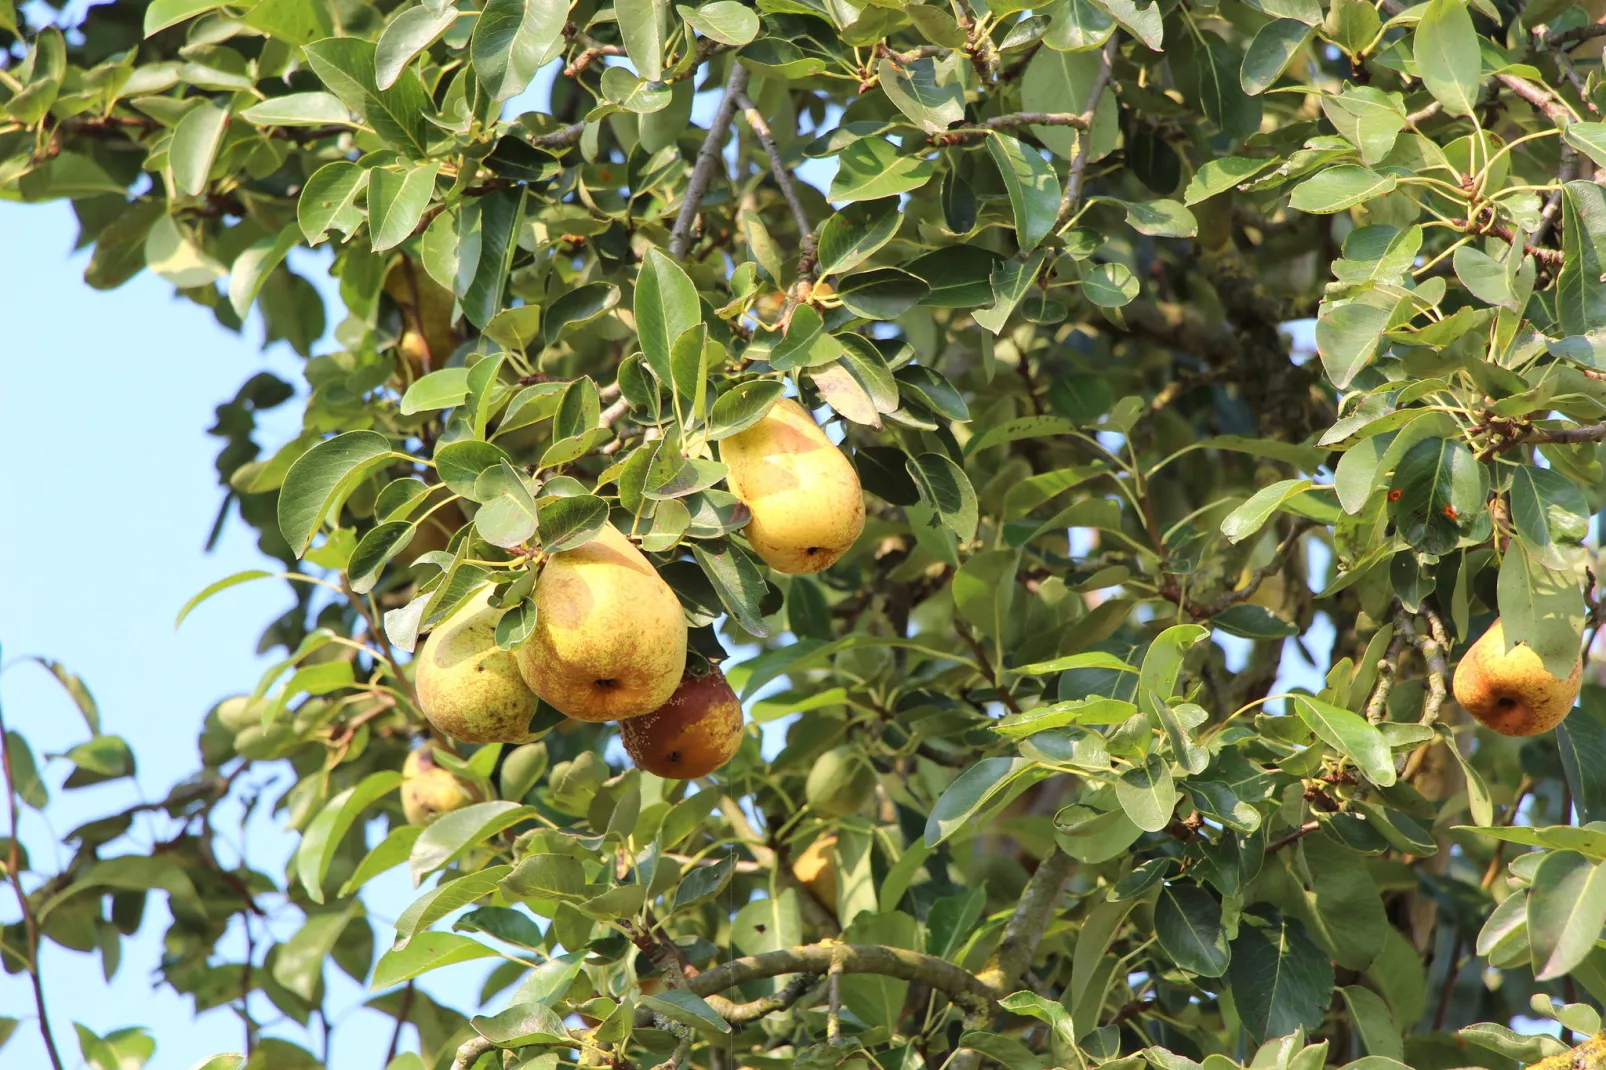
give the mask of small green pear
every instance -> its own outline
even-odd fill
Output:
[[[859,476],[846,456],[831,442],[809,414],[795,399],[780,399],[759,423],[720,442],[720,456],[728,468],[727,482],[734,495],[749,507],[753,518],[744,531],[755,551],[776,571],[789,574],[816,573],[830,567],[855,542],[864,528],[865,510]]]
[[[461,808],[474,801],[474,797],[467,787],[449,772],[435,763],[432,748],[427,744],[410,752],[404,762],[400,792],[403,809],[409,824],[418,826],[427,825],[442,814]]]
[[[1519,737],[1537,735],[1553,728],[1567,716],[1578,696],[1582,679],[1582,659],[1577,662],[1565,680],[1547,671],[1541,657],[1523,642],[1508,649],[1501,620],[1497,619],[1467,651],[1455,669],[1453,688],[1456,700],[1481,723],[1502,735]]]
[[[514,652],[498,649],[493,632],[502,612],[488,605],[492,589],[488,585],[459,606],[431,633],[417,658],[416,685],[422,711],[437,729],[460,740],[475,743],[524,743],[536,738],[527,730],[536,709],[536,698],[522,679]]]
[[[610,523],[591,541],[575,549],[555,553],[546,561],[535,588],[537,620],[531,637],[518,651],[518,665],[526,683],[543,700],[572,719],[591,722],[620,720],[649,713],[666,703],[679,685],[685,666],[688,628],[679,600],[642,553]]]
[[[855,747],[843,745],[821,754],[811,768],[805,783],[805,800],[812,810],[825,817],[845,817],[860,813],[874,797],[877,781],[874,770]]]

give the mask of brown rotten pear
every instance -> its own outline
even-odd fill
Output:
[[[690,780],[705,776],[725,765],[735,754],[742,740],[743,714],[739,700],[717,666],[701,677],[686,673],[669,701],[649,714],[627,720],[621,726],[622,744],[634,763],[643,770],[664,778]]]
[[[499,649],[494,634],[501,612],[488,605],[492,588],[487,586],[459,606],[430,634],[417,659],[416,682],[419,700],[423,713],[437,729],[462,741],[477,743],[501,742],[524,743],[536,738],[527,730],[536,709],[536,698],[522,678],[513,652]]]
[[[1498,618],[1464,655],[1456,668],[1453,684],[1456,701],[1488,728],[1507,736],[1533,736],[1549,730],[1564,720],[1579,694],[1582,676],[1582,660],[1577,661],[1568,677],[1562,680],[1545,669],[1541,656],[1521,642],[1508,650],[1502,624]]]
[[[431,746],[426,745],[409,752],[402,769],[401,800],[408,824],[418,826],[427,825],[442,814],[459,809],[473,801],[473,796],[466,786],[448,771],[436,764]]]
[[[753,517],[744,532],[757,553],[776,571],[791,574],[817,573],[831,566],[857,539],[864,526],[865,512],[860,481],[850,461],[827,437],[804,408],[792,399],[782,399],[755,425],[720,442],[720,457],[728,468],[727,482],[732,492],[749,508]]]
[[[553,554],[545,564],[535,588],[537,619],[531,638],[518,650],[518,666],[527,685],[550,705],[572,719],[595,722],[626,719],[655,711],[674,694],[686,665],[687,626],[679,600],[636,546],[610,524],[586,545]]]

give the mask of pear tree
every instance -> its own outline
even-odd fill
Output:
[[[72,204],[95,290],[150,272],[215,321],[301,355],[298,382],[257,372],[219,410],[224,521],[254,530],[265,564],[198,591],[177,618],[247,582],[283,585],[295,606],[261,630],[274,667],[195,711],[193,771],[164,796],[43,840],[17,835],[19,812],[133,773],[130,743],[101,729],[89,682],[46,660],[85,713],[88,738],[63,756],[31,746],[27,711],[5,710],[0,962],[34,998],[0,1010],[0,1042],[55,1070],[173,1065],[131,1005],[126,1030],[72,1033],[45,948],[96,957],[112,977],[124,939],[158,926],[161,985],[240,1030],[204,1070],[330,1068],[330,1031],[380,1022],[372,1070],[612,1069],[1429,1070],[1597,1066],[1606,969],[1606,694],[1594,519],[1606,505],[1606,18],[1595,0],[689,0],[113,0],[94,6],[0,0],[0,197]],[[293,831],[288,857],[242,835],[247,796]],[[272,439],[257,415],[297,405],[300,432]],[[405,866],[411,891],[391,910],[376,878]],[[357,991],[358,1012],[332,1015],[332,993]]]

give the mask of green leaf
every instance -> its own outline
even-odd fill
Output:
[[[396,938],[393,949],[400,950],[406,947],[416,935],[428,931],[430,925],[454,911],[493,893],[502,879],[512,872],[513,867],[509,865],[498,865],[443,881],[435,888],[414,900],[395,921]]]
[[[1414,31],[1413,50],[1418,72],[1428,90],[1450,116],[1464,116],[1472,113],[1479,94],[1481,63],[1478,37],[1464,0],[1429,0]]]
[[[615,11],[620,35],[632,64],[641,78],[649,82],[660,82],[664,76],[663,59],[667,29],[667,0],[615,0]]]
[[[1017,139],[994,130],[987,137],[988,150],[1002,177],[1014,215],[1017,244],[1022,254],[1032,251],[1052,230],[1060,208],[1061,187],[1054,170],[1037,151],[1027,151]]]
[[[1593,182],[1568,182],[1563,188],[1563,227],[1562,240],[1564,260],[1556,282],[1556,306],[1562,329],[1568,335],[1585,335],[1606,325],[1606,285],[1599,282],[1606,269],[1603,265],[1598,233],[1606,224],[1601,219],[1606,213],[1606,198]]]
[[[691,28],[704,37],[732,47],[739,47],[750,43],[758,34],[761,28],[758,16],[748,7],[733,0],[715,0],[695,8],[678,4],[676,10]]]
[[[1574,481],[1554,470],[1525,464],[1514,467],[1510,489],[1511,517],[1518,536],[1539,561],[1548,568],[1561,570],[1576,566],[1579,546],[1588,534],[1590,510],[1580,489]]]
[[[466,259],[460,263],[459,284],[463,283],[466,274],[468,278],[466,285],[460,287],[462,308],[469,321],[482,329],[501,311],[513,258],[517,249],[516,234],[524,212],[523,190],[518,188],[499,190],[464,204],[463,219],[474,214],[478,232],[479,255],[476,262]]]
[[[1580,579],[1572,569],[1558,570],[1549,568],[1531,552],[1520,539],[1512,543],[1500,565],[1498,583],[1498,603],[1507,643],[1523,642],[1542,658],[1546,671],[1561,679],[1567,679],[1577,663],[1585,615]]]
[[[393,769],[371,774],[355,785],[342,791],[329,801],[307,827],[295,856],[295,871],[309,897],[316,903],[324,903],[323,881],[342,841],[361,813],[374,802],[399,786],[401,782],[401,774]]]
[[[244,318],[270,275],[284,260],[291,249],[295,247],[303,235],[298,225],[285,226],[276,236],[253,244],[238,256],[231,268],[229,287],[230,304],[237,316]]]
[[[462,404],[469,392],[467,367],[442,368],[416,380],[408,387],[401,400],[399,408],[402,415],[411,415],[421,412],[450,408]]]
[[[1076,422],[1064,417],[1043,415],[1020,417],[993,425],[971,439],[964,445],[967,457],[989,448],[1025,439],[1051,437],[1069,434],[1077,429]]]
[[[510,461],[508,455],[500,448],[490,443],[472,439],[460,439],[437,446],[434,459],[438,475],[450,490],[473,501],[480,501],[483,496],[477,486],[482,472]]]
[[[1490,304],[1502,306],[1518,311],[1520,307],[1512,290],[1512,281],[1508,276],[1505,265],[1480,250],[1468,245],[1457,248],[1451,260],[1458,280],[1478,299]]]
[[[1344,92],[1336,96],[1324,96],[1320,98],[1323,111],[1339,133],[1359,149],[1363,164],[1376,165],[1390,154],[1406,121],[1406,112],[1402,97],[1397,93],[1387,93],[1370,86],[1347,87]]]
[[[1381,787],[1393,785],[1396,777],[1391,751],[1381,732],[1359,715],[1312,696],[1297,695],[1292,698],[1293,708],[1303,722],[1325,743],[1353,762],[1369,780]]]
[[[922,57],[904,67],[885,57],[877,67],[879,85],[898,110],[927,134],[939,134],[964,117],[964,89],[960,78],[951,70],[939,71],[936,60],[931,57]]]
[[[1391,317],[1391,309],[1363,301],[1352,301],[1334,306],[1324,306],[1318,318],[1315,331],[1315,342],[1328,377],[1341,389],[1347,387],[1357,374],[1372,361],[1382,340],[1383,332]]]
[[[729,1034],[732,1030],[730,1024],[700,997],[685,989],[669,989],[658,995],[648,995],[641,997],[641,1005],[671,1020],[706,1033]]]
[[[1462,441],[1432,438],[1417,443],[1401,458],[1391,485],[1399,493],[1389,507],[1401,534],[1410,545],[1423,552],[1442,555],[1452,550],[1486,504],[1488,496],[1488,472]]]
[[[517,823],[528,819],[536,810],[510,801],[494,801],[475,804],[440,815],[423,832],[413,846],[409,860],[410,870],[415,883],[424,876],[460,857],[463,853]]]
[[[1221,917],[1221,905],[1204,889],[1193,883],[1177,882],[1163,888],[1154,909],[1154,930],[1161,949],[1181,968],[1205,977],[1220,977],[1226,972],[1230,959],[1228,944]]]
[[[935,514],[933,524],[939,522],[964,543],[974,538],[979,519],[976,495],[964,471],[946,456],[936,453],[924,453],[919,456],[906,459],[906,467],[918,490],[921,499]]]
[[[279,530],[298,557],[303,555],[331,509],[349,494],[361,480],[392,455],[389,439],[374,431],[351,431],[319,443],[297,459],[286,476],[277,504]]]
[[[930,295],[930,287],[924,280],[909,272],[896,267],[881,267],[848,275],[839,280],[836,294],[847,309],[855,315],[872,320],[892,320]],[[840,355],[842,344],[833,338],[822,354],[824,359],[810,363],[823,363]]]
[[[489,0],[479,17],[470,42],[469,53],[478,80],[496,101],[502,101],[521,93],[531,82],[539,68],[561,49],[563,27],[567,19],[568,5],[564,0]]]
[[[1160,831],[1170,823],[1177,799],[1177,794],[1167,762],[1158,754],[1150,754],[1144,764],[1127,769],[1115,782],[1115,794],[1123,812],[1140,829],[1150,832]]]
[[[1264,24],[1257,30],[1246,51],[1240,70],[1240,88],[1251,97],[1261,94],[1279,79],[1313,32],[1310,26],[1299,20],[1280,18]]]
[[[1588,823],[1606,820],[1606,708],[1602,704],[1603,693],[1594,685],[1586,685],[1581,691],[1581,703],[1557,728],[1557,742],[1566,781],[1571,791],[1581,821]],[[1599,857],[1606,858],[1605,851]]]
[[[375,80],[375,44],[353,37],[336,37],[313,42],[305,46],[306,55],[314,71],[327,87],[355,114],[362,118],[387,144],[421,159],[427,154],[428,133],[426,115],[433,112],[430,99],[416,73],[405,71],[390,88],[380,91]]]
[[[608,522],[608,503],[594,495],[583,494],[546,500],[539,507],[538,522],[543,548],[549,554],[578,548],[596,536]]]
[[[1340,164],[1322,170],[1295,188],[1290,197],[1290,207],[1312,214],[1332,214],[1393,191],[1399,181],[1394,174],[1381,175],[1369,168],[1353,164]],[[1432,0],[1438,2],[1456,3],[1456,0]]]
[[[195,16],[220,6],[219,0],[155,0],[145,9],[142,28],[144,37],[148,38],[161,31]]]
[[[1606,123],[1594,122],[1575,122],[1563,128],[1563,137],[1567,144],[1588,156],[1599,167],[1606,167]]]
[[[696,289],[687,275],[674,260],[655,248],[649,251],[638,276],[634,299],[634,312],[641,349],[648,364],[661,382],[672,382],[671,352],[675,340],[701,321],[700,304]]]
[[[41,657],[33,657],[28,659],[42,667],[54,677],[72,700],[93,736],[99,736],[101,732],[98,704],[82,679],[59,662]],[[246,573],[239,573],[219,583],[228,586],[256,576]],[[211,593],[215,593],[212,588],[223,589],[217,583],[190,601],[196,603]],[[187,604],[185,612],[192,607]],[[181,611],[180,622],[184,615]]]
[[[496,956],[497,952],[490,947],[468,937],[449,933],[431,931],[422,934],[408,943],[404,949],[387,951],[376,965],[369,985],[370,991],[378,991],[401,983],[440,967],[480,958]]]
[[[716,896],[727,887],[735,872],[735,859],[728,854],[709,865],[699,866],[686,875],[676,889],[673,900],[673,910],[678,911]]]
[[[436,9],[430,3],[404,9],[388,23],[376,42],[375,67],[375,82],[380,91],[389,89],[414,57],[427,48],[453,25],[460,13],[455,7],[448,5]]]
[[[542,324],[544,344],[550,347],[557,342],[566,328],[583,326],[615,307],[622,296],[619,287],[610,283],[593,283],[567,291],[546,309]]]
[[[527,856],[503,882],[504,891],[512,898],[565,899],[581,899],[587,894],[584,870],[578,859],[565,855],[538,853]]]
[[[969,824],[986,804],[1032,767],[1033,763],[1023,758],[992,757],[978,760],[965,769],[943,793],[931,810],[924,833],[926,847],[934,848]]]
[[[323,241],[330,229],[336,229],[349,236],[363,219],[362,212],[354,206],[357,195],[366,188],[370,178],[369,170],[347,161],[336,161],[319,168],[307,182],[297,201],[297,222],[309,244],[316,245]]]
[[[1232,189],[1270,166],[1275,161],[1267,160],[1257,160],[1244,157],[1223,157],[1206,162],[1192,178],[1184,193],[1184,204],[1191,206]]]
[[[1567,976],[1591,952],[1606,923],[1606,869],[1573,851],[1554,851],[1544,856],[1533,873],[1532,886],[1527,905],[1527,924],[1536,979],[1542,981]]]
[[[1089,0],[1056,0],[1041,10],[1051,17],[1051,22],[1043,37],[1043,44],[1056,51],[1071,52],[1087,51],[1102,46],[1114,32],[1115,22],[1105,10]],[[959,45],[963,45],[963,35],[959,34]]]
[[[749,380],[735,386],[720,396],[713,406],[709,418],[708,440],[718,441],[752,427],[764,418],[784,393],[786,384],[778,380]]]
[[[818,272],[821,277],[848,271],[862,263],[893,238],[903,220],[895,197],[878,200],[861,201],[847,206],[827,218],[820,228],[817,246]]]
[[[188,196],[198,196],[207,188],[208,178],[229,120],[228,111],[204,100],[188,111],[175,127],[169,150],[169,161],[177,190]]]
[[[1222,522],[1220,530],[1230,542],[1235,544],[1260,531],[1275,513],[1287,502],[1301,495],[1313,485],[1309,479],[1287,479],[1270,484],[1258,491],[1245,503],[1232,511]]]
[[[441,165],[433,160],[401,172],[387,168],[374,168],[370,173],[368,196],[369,221],[372,247],[375,252],[382,252],[398,245],[412,236],[434,192],[436,176]]]
[[[1119,262],[1110,262],[1097,265],[1082,277],[1082,291],[1089,301],[1098,306],[1108,308],[1121,308],[1137,297],[1140,287],[1138,280],[1126,265]]]
[[[569,1046],[569,1033],[557,1013],[543,1003],[532,1001],[518,1003],[495,1015],[474,1017],[470,1023],[480,1035],[502,1047],[513,1048],[535,1044]]]
[[[879,137],[867,137],[853,142],[838,155],[839,167],[826,198],[835,203],[875,200],[908,192],[923,186],[935,172],[935,163],[919,156],[903,155],[889,142]]]
[[[1340,988],[1368,1055],[1400,1061],[1404,1060],[1404,1047],[1400,1030],[1388,1005],[1377,993],[1357,985]]]
[[[748,555],[723,538],[692,543],[691,549],[698,564],[711,583],[720,601],[739,625],[751,635],[762,638],[769,634],[770,629],[763,617],[761,606],[768,587],[758,567]]]
[[[340,897],[347,897],[379,874],[399,865],[406,860],[423,829],[418,826],[404,825],[392,829],[387,837],[366,854],[353,873],[339,890]]]
[[[1227,975],[1237,1010],[1249,1035],[1256,1043],[1293,1033],[1296,1029],[1313,1030],[1319,1027],[1332,995],[1333,971],[1326,954],[1314,943],[1299,920],[1276,916],[1264,928],[1244,921],[1230,947],[1231,961]]]

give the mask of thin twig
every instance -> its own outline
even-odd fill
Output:
[[[1388,700],[1398,673],[1398,661],[1405,649],[1406,637],[1403,631],[1397,630],[1377,668],[1377,678],[1365,709],[1365,714],[1369,724],[1380,724],[1386,717]]]
[[[1113,33],[1101,53],[1101,64],[1087,96],[1087,106],[1084,114],[1089,125],[1079,135],[1054,229],[1056,233],[1065,226],[1073,216],[1080,200],[1092,143],[1091,126],[1102,97],[1110,81],[1119,35]]]
[[[409,981],[405,987],[400,997],[396,1013],[396,1021],[384,1060],[384,1065],[388,1066],[397,1054],[403,1029],[407,1021],[415,991],[414,981]]]
[[[15,890],[24,925],[28,960],[26,964],[37,1011],[39,1030],[54,1070],[64,1070],[51,1030],[41,978],[39,926],[23,884],[21,875],[19,809],[10,740],[2,712],[0,712],[0,763],[3,767],[9,816],[9,837],[7,871]]]
[[[1318,830],[1320,824],[1314,819],[1303,824],[1288,834],[1269,844],[1266,849],[1266,853],[1270,854],[1278,852],[1301,839],[1305,836]]]
[[[816,239],[809,218],[798,193],[793,175],[783,159],[769,127],[762,115],[743,91],[736,94],[738,106],[742,109],[744,117],[762,145],[770,162],[771,172],[789,207],[800,236],[801,250],[798,268],[800,284],[812,280],[816,250]],[[805,294],[798,299],[807,299]]]
[[[484,1054],[494,1049],[496,1045],[482,1036],[476,1036],[464,1042],[458,1049],[451,1064],[451,1070],[467,1070]]]
[[[722,97],[699,152],[667,245],[668,255],[675,260],[684,259],[690,247],[692,227],[704,196],[722,159],[723,145],[740,96],[744,94],[750,75],[746,67],[738,63],[733,65]]]

